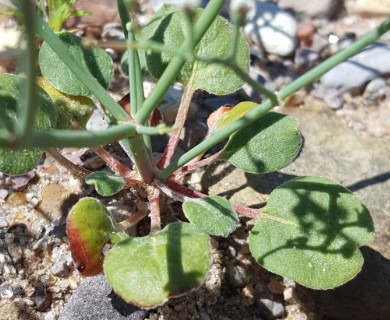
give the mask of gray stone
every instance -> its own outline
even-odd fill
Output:
[[[11,286],[7,280],[0,285],[0,298],[5,299],[9,299],[13,297],[14,293]]]
[[[104,276],[93,277],[87,278],[81,282],[80,286],[75,291],[59,317],[59,320],[93,320],[97,319],[102,320],[123,320],[127,319],[136,320],[142,320],[146,318],[148,312],[126,303],[120,298],[112,292],[112,289]]]
[[[364,97],[363,104],[368,105],[366,106],[374,105],[381,99],[385,97],[386,95],[387,83],[385,79],[383,78],[375,78],[368,83],[365,89],[363,96]]]
[[[248,18],[243,29],[245,35],[248,39],[250,41],[259,47],[264,49],[266,52],[282,56],[289,56],[294,52],[297,42],[296,38],[297,32],[297,23],[294,17],[286,11],[279,8],[275,4],[266,2],[256,2],[254,9],[250,10],[248,14]]]
[[[381,76],[390,73],[390,46],[382,43],[375,43],[345,62],[341,63],[321,77],[321,84],[326,87],[338,89],[343,92],[362,87],[368,82],[373,79]]]
[[[273,319],[282,317],[285,313],[285,309],[283,303],[275,299],[265,298],[260,298],[256,303],[260,310],[259,310],[262,315],[268,319]]]
[[[305,0],[279,0],[278,5],[283,8],[288,8],[293,10],[299,13],[303,13],[310,17],[327,18],[331,17],[334,14],[340,3],[340,0],[313,0],[309,1]]]

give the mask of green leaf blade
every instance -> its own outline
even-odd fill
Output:
[[[106,257],[104,263],[104,271],[114,291],[126,301],[144,308],[152,308],[161,304],[169,298],[175,296],[180,295],[200,285],[204,281],[210,265],[211,260],[209,237],[189,224],[185,223],[174,223],[167,226],[162,230],[150,236],[125,240],[116,244]]]
[[[279,113],[269,112],[261,118],[248,126],[231,135],[229,140],[224,149],[222,157],[236,167],[241,169],[246,172],[260,174],[275,171],[285,167],[295,159],[301,147],[302,141],[298,124],[293,118]],[[231,120],[225,122],[229,123]]]
[[[58,34],[60,38],[68,48],[68,53],[74,60],[78,62],[87,70],[91,73],[104,88],[108,88],[113,76],[113,63],[110,57],[102,49],[95,47],[90,47],[86,48],[82,47],[82,39],[79,37],[68,32],[62,32]],[[87,88],[73,73],[66,65],[56,54],[46,42],[44,42],[39,53],[39,63],[42,74],[50,83],[54,87],[58,90],[64,93],[75,96],[86,96],[90,98],[91,94]]]
[[[17,120],[17,114],[21,104],[20,97],[20,93],[22,81],[27,81],[23,77],[3,73],[0,77],[0,113],[1,123],[11,130]],[[12,150],[8,148],[0,147],[0,172],[11,175],[20,175],[28,172],[34,169],[38,163],[42,155],[42,151],[38,149],[30,149]],[[57,111],[50,97],[41,89],[37,87],[38,100],[39,106],[38,106],[34,125],[34,129],[40,131],[44,131],[49,129],[55,125],[57,120]]]
[[[275,220],[265,219],[260,219],[250,233],[249,242],[251,253],[256,258],[257,262],[270,271],[294,280],[303,285],[315,289],[327,289],[336,287],[352,279],[361,269],[364,260],[358,247],[368,243],[373,240],[373,223],[367,208],[348,190],[331,180],[317,177],[299,177],[291,180],[277,188],[271,193],[269,201],[263,212],[275,217]],[[276,220],[281,218],[286,224]]]
[[[102,171],[97,171],[89,174],[85,179],[85,183],[90,185],[94,185],[97,193],[103,196],[110,196],[114,195],[119,192],[123,188],[124,184],[124,179],[111,173]]]
[[[187,61],[182,68],[177,80],[186,86],[191,80],[191,86],[195,89],[201,89],[213,94],[220,95],[225,95],[236,91],[242,87],[243,81],[228,67],[224,65],[200,61]],[[223,18],[218,16],[208,30],[196,48],[194,54],[205,59],[224,59],[228,58],[233,30],[233,26]],[[189,29],[187,19],[184,13],[180,11],[167,15],[161,22],[151,40],[162,43],[171,49],[178,50],[189,36]],[[174,55],[168,51],[161,53],[150,53],[146,55],[146,60],[148,69],[152,76],[158,79],[162,74]],[[245,72],[249,72],[249,46],[241,35],[239,37],[235,62]],[[198,9],[195,21],[200,15],[203,9]]]
[[[227,237],[232,232],[236,229],[238,218],[236,212],[228,200],[222,197],[216,196],[211,196],[206,198],[189,200],[183,203],[183,210],[185,215],[192,225],[196,226],[201,231],[210,235]]]

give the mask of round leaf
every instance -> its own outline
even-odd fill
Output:
[[[57,129],[70,129],[79,130],[85,128],[87,122],[91,116],[94,110],[94,102],[90,99],[86,97],[80,96],[74,96],[65,94],[61,92],[56,89],[43,77],[38,77],[38,83],[41,88],[43,88],[53,101],[58,111],[58,118],[56,126]]]
[[[68,49],[68,54],[72,57],[91,73],[104,88],[108,88],[113,76],[113,63],[110,57],[101,48],[93,47],[83,48],[81,42],[81,38],[68,32],[63,32],[58,34],[60,38],[66,45]],[[69,95],[82,96],[92,96],[86,87],[70,70],[66,65],[55,53],[48,44],[44,42],[39,53],[39,63],[42,74],[50,83],[54,87],[58,90]]]
[[[122,188],[124,184],[124,180],[122,177],[112,174],[108,172],[101,171],[97,171],[90,174],[85,178],[85,183],[90,185],[94,185],[97,193],[103,196],[111,196],[119,192]]]
[[[168,225],[161,231],[149,236],[124,240],[116,244],[107,255],[104,261],[104,271],[114,291],[126,301],[144,308],[151,308],[163,303],[168,298],[182,294],[198,286],[204,281],[210,265],[211,259],[209,239],[208,235],[200,232],[194,227],[186,223],[174,223]]]
[[[228,161],[234,166],[250,173],[265,173],[278,170],[286,166],[296,158],[300,149],[302,140],[299,130],[298,124],[293,118],[279,113],[269,112],[261,118],[248,126],[231,135],[229,140],[223,151],[223,158]]]
[[[72,257],[80,273],[85,276],[90,276],[102,273],[103,256],[102,251],[104,246],[113,235],[114,227],[113,221],[108,210],[97,199],[86,197],[77,202],[71,209],[67,218],[67,233],[69,240]]]
[[[259,264],[272,272],[294,280],[307,287],[315,289],[329,289],[340,285],[352,279],[361,269],[364,260],[358,247],[368,243],[373,240],[373,223],[369,212],[362,202],[347,189],[331,180],[318,177],[299,177],[286,182],[273,191],[263,212],[275,217],[275,220],[262,218],[258,220],[249,237],[249,244],[251,252]]]
[[[221,95],[225,95],[236,91],[242,87],[243,81],[229,68],[220,64],[210,63],[198,61],[187,61],[182,68],[177,81],[187,85],[191,80],[191,87],[195,89],[201,89],[213,94]],[[228,57],[232,40],[233,26],[226,20],[218,15],[194,51],[194,54],[203,58],[216,58],[223,59]],[[189,36],[188,19],[182,11],[178,11],[170,14],[162,20],[151,40],[160,42],[174,51],[179,49],[183,43]],[[171,52],[158,53],[152,52],[146,55],[146,60],[148,69],[152,76],[158,79],[174,56]],[[239,36],[235,61],[243,71],[248,72],[249,68],[249,46],[240,34]],[[203,9],[198,9],[195,20],[201,15]]]
[[[200,230],[210,235],[227,237],[232,232],[236,229],[238,218],[236,212],[228,200],[219,196],[211,196],[206,198],[189,200],[183,203],[183,210],[185,215],[190,222]]]
[[[7,74],[0,74],[0,117],[1,121],[7,128],[11,129],[14,125],[17,117],[18,109],[20,108],[21,98],[22,83],[25,79],[18,76]],[[13,150],[6,148],[0,147],[0,172],[12,175],[18,175],[26,173],[35,168],[41,157],[42,152],[38,149],[29,149]],[[37,109],[34,125],[34,129],[41,131],[47,130],[55,125],[57,117],[56,109],[48,95],[42,89],[37,88],[38,101],[39,105]]]

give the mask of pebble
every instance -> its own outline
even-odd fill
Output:
[[[6,189],[0,189],[0,199],[6,199],[9,193],[10,192]]]
[[[344,100],[341,91],[335,88],[327,88],[320,85],[315,85],[313,90],[310,93],[314,98],[322,100],[326,105],[332,109],[336,110],[341,108],[343,106]]]
[[[295,64],[297,69],[300,73],[302,73],[312,68],[321,62],[321,56],[319,52],[317,51],[306,49],[298,49],[295,54],[294,61]]]
[[[62,277],[68,275],[70,272],[72,268],[73,263],[71,258],[70,253],[66,253],[60,255],[56,257],[55,262],[51,268],[51,272],[53,275]]]
[[[295,12],[302,13],[312,18],[330,18],[334,14],[338,7],[340,2],[339,0],[314,0],[310,1],[304,0],[279,0],[278,5],[283,8],[288,8],[294,10]]]
[[[51,311],[47,313],[46,314],[44,318],[44,320],[56,320],[56,318],[57,318],[55,313]]]
[[[381,75],[390,73],[390,46],[382,43],[376,43],[362,51],[347,61],[340,64],[322,76],[320,80],[322,85],[327,88],[336,88],[342,92],[351,91],[352,89],[361,88],[369,81],[380,76]]]
[[[294,17],[286,11],[281,9],[276,4],[265,2],[256,2],[255,7],[249,11],[247,20],[244,26],[243,31],[248,40],[269,53],[281,56],[290,56],[294,51],[297,44],[297,23]]]
[[[315,27],[311,21],[306,20],[299,23],[297,31],[297,37],[300,42],[309,47],[313,44],[313,38],[316,31]]]
[[[34,178],[36,174],[35,170],[34,170],[22,175],[18,176],[14,176],[10,177],[11,186],[12,186],[14,190],[20,190],[26,187],[29,182]]]
[[[11,299],[13,297],[14,293],[8,281],[4,281],[0,286],[0,297],[3,299]]]
[[[256,301],[256,303],[261,313],[268,319],[272,319],[279,318],[285,315],[285,309],[283,304],[279,301],[273,299],[267,298],[260,298],[260,299]]]
[[[40,311],[42,311],[48,307],[51,303],[51,301],[47,295],[45,288],[46,287],[42,284],[38,284],[36,288],[35,287],[35,291],[31,298],[34,302],[35,304],[35,308]]]
[[[364,92],[363,97],[364,98],[363,103],[364,105],[369,106],[377,104],[379,100],[385,97],[386,95],[387,83],[385,79],[380,77],[381,78],[376,78],[370,81],[367,85]]]
[[[109,126],[103,115],[99,109],[95,109],[89,120],[87,121],[86,128],[88,130],[97,130],[97,131],[106,129]]]
[[[293,300],[294,292],[294,288],[292,287],[288,287],[290,288],[285,289],[283,293],[284,301],[288,302],[292,300]]]
[[[0,216],[0,228],[4,228],[8,227],[9,223],[8,222],[5,218]],[[0,215],[2,214],[0,209]]]

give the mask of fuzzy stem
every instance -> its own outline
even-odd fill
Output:
[[[133,214],[128,218],[125,220],[118,223],[117,222],[117,226],[121,231],[125,231],[135,225],[140,221],[146,217],[149,213],[147,210],[140,210]]]
[[[92,172],[88,170],[79,166],[72,162],[60,153],[58,150],[54,149],[47,149],[46,152],[55,160],[62,166],[69,170],[74,176],[81,180],[84,180],[87,175],[91,173]]]
[[[173,156],[179,142],[181,133],[185,124],[190,104],[194,91],[191,85],[191,81],[184,89],[183,96],[179,107],[174,126],[177,130],[173,132],[170,138],[166,148],[163,155],[157,165],[158,169],[165,169],[170,162]]]
[[[161,230],[161,226],[160,205],[160,191],[157,189],[153,189],[148,195],[148,197],[150,208],[151,229],[151,233],[154,233]]]
[[[193,171],[209,165],[220,159],[220,158],[222,154],[223,150],[222,150],[209,157],[199,161],[183,166],[173,173],[176,179],[177,178],[184,176],[189,173]]]

